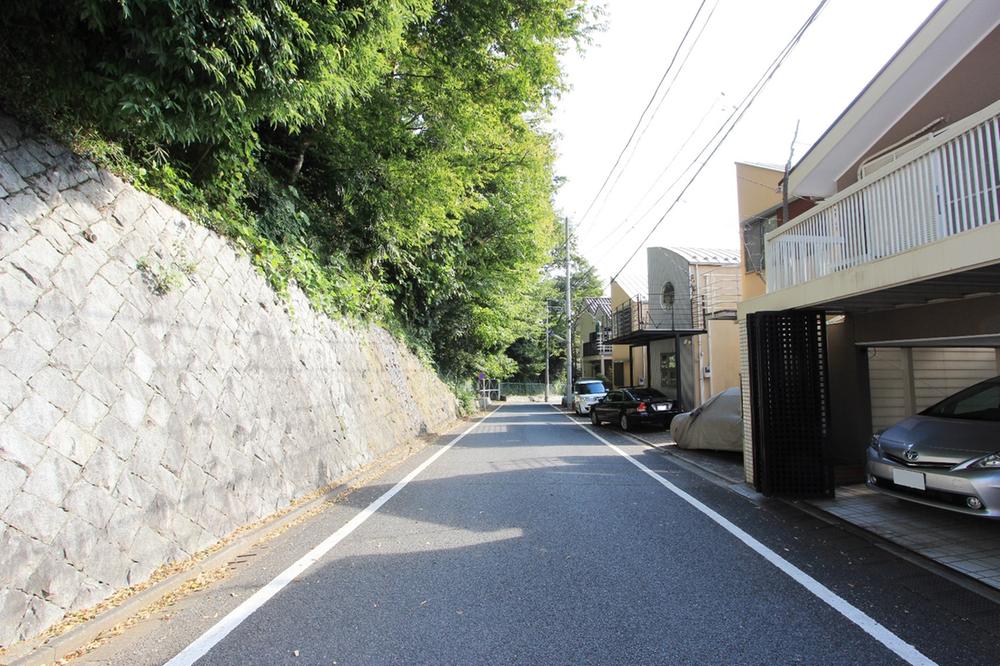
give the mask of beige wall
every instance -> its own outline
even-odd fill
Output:
[[[705,322],[706,334],[692,338],[694,365],[694,404],[699,405],[713,395],[725,389],[739,385],[739,365],[738,332],[735,320],[709,320]],[[703,289],[706,274],[723,276],[723,279],[740,279],[744,273],[742,263],[738,266],[716,266],[696,265],[691,267],[697,284]],[[711,377],[705,377],[705,367],[711,367]]]
[[[739,368],[738,329],[736,320],[715,320],[707,322],[708,335],[698,337],[696,351],[703,352],[702,365],[711,367],[711,378],[704,378],[703,368],[701,374],[704,379],[699,384],[699,390],[703,391],[699,404],[709,397],[726,389],[739,386]]]
[[[740,222],[781,203],[782,199],[780,184],[783,174],[782,169],[777,169],[737,162],[736,167],[738,216]]]
[[[629,381],[630,362],[629,361],[629,347],[626,345],[612,345],[612,358],[615,363],[623,362],[624,372],[624,385],[628,385]],[[621,306],[629,302],[630,296],[622,289],[618,283],[613,281],[611,284],[611,305],[613,313]],[[607,378],[613,381],[615,379],[612,371],[612,376]]]
[[[597,320],[588,310],[584,310],[577,319],[574,329],[574,353],[577,360],[583,360],[583,344],[589,341],[590,333],[595,331]],[[583,365],[580,367],[588,367]]]
[[[736,183],[739,227],[741,244],[740,250],[741,258],[740,272],[741,278],[741,294],[743,299],[758,297],[766,293],[766,283],[762,275],[755,273],[746,273],[743,263],[744,250],[743,245],[743,222],[781,203],[782,197],[780,182],[783,176],[783,170],[736,162]]]

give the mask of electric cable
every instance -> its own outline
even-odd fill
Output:
[[[664,92],[660,97],[648,120],[642,128],[633,145],[632,149],[621,168],[617,173],[595,215],[599,219],[612,194],[621,178],[628,169],[634,156],[639,150],[646,133],[653,123],[658,113],[684,69],[689,58],[696,48],[719,4],[719,0],[716,0],[682,60],[678,66],[669,84]]]
[[[625,233],[619,233],[617,229],[611,229],[601,241],[599,245],[603,247],[608,242],[613,243],[605,249],[605,254],[609,253],[623,241],[651,211],[655,209],[656,204],[677,184],[690,167],[686,168],[654,203],[638,217],[633,217],[645,200],[655,188],[701,129],[724,93],[721,93],[701,118],[693,131],[688,136],[661,171],[657,175],[650,185],[623,220],[622,226],[633,220],[632,224]]]
[[[629,147],[632,143],[644,119],[657,97],[661,88],[668,77],[687,38],[694,26],[707,1],[702,0],[695,14],[687,28],[669,63],[631,132],[629,137],[612,166],[594,197],[589,204],[577,223],[577,230],[579,231],[596,203],[600,198]]]
[[[678,195],[610,280],[611,283],[621,274],[639,251],[668,216],[733,130],[801,39],[805,33],[826,6],[829,0],[821,0],[789,42],[779,53],[734,111],[694,159],[685,172],[692,166],[708,151],[707,155]],[[712,146],[713,141],[721,134],[721,138]]]

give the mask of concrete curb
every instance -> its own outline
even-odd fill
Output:
[[[40,666],[53,663],[89,644],[106,631],[124,622],[161,598],[179,589],[205,572],[221,567],[269,533],[284,528],[327,501],[337,497],[365,472],[364,466],[326,492],[303,504],[277,519],[269,520],[244,534],[190,569],[173,575],[128,598],[119,605],[58,635],[45,639],[33,639],[14,645],[0,659],[2,666]],[[454,430],[457,423],[483,420],[483,414],[457,419],[444,433],[434,435],[429,445]],[[394,466],[409,459],[412,454],[396,462]]]

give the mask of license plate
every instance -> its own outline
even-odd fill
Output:
[[[653,405],[654,412],[655,411],[665,411],[666,409],[666,405],[661,405],[657,404],[659,405]]]
[[[893,478],[893,482],[898,485],[919,490],[926,490],[925,479],[925,474],[895,468],[892,470]]]

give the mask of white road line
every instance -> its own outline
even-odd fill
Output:
[[[412,471],[362,511],[247,599],[168,662],[164,666],[188,666],[193,664],[281,590],[365,522],[411,481],[469,433],[496,413],[502,406],[498,406],[483,419],[473,424]]]
[[[623,457],[667,489],[708,517],[776,567],[908,663],[917,666],[937,666],[934,662],[911,645],[887,629],[873,618],[854,606],[766,546],[717,512],[647,467],[583,423],[572,421],[597,439]]]

